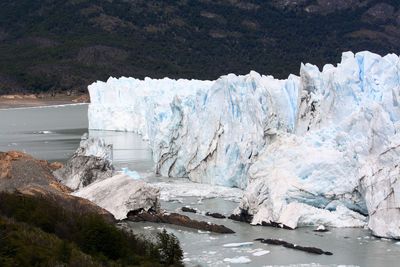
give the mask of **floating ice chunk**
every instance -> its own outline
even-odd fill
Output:
[[[257,256],[262,256],[270,253],[270,251],[266,250],[263,250],[255,252],[251,255],[255,256],[259,257]]]
[[[248,257],[244,256],[238,256],[240,257],[228,258],[224,258],[224,262],[226,262],[234,264],[243,264],[250,263],[251,261]]]
[[[87,186],[72,194],[76,196],[88,199],[113,214],[116,219],[120,220],[125,219],[129,211],[142,210],[148,211],[149,209],[158,211],[160,206],[159,199],[159,190],[140,180],[135,180],[130,177],[123,174],[119,174],[109,178],[93,183]]]
[[[238,247],[244,247],[251,246],[255,243],[251,242],[245,242],[241,243],[234,243],[224,244],[223,247],[231,248]]]

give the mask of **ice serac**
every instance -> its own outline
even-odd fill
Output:
[[[362,174],[363,174],[360,179],[362,189],[365,195],[365,199],[369,212],[369,217],[370,217],[368,225],[376,236],[400,239],[400,203],[399,199],[400,193],[400,141],[397,136],[388,147],[387,149],[374,158],[370,160],[370,164],[363,165]]]
[[[342,62],[336,67],[327,64],[321,72],[314,66],[308,64],[302,66],[300,80],[301,98],[295,134],[281,134],[274,143],[268,146],[249,170],[249,185],[238,211],[254,215],[253,223],[276,222],[292,227],[320,224],[347,227],[362,225],[364,219],[362,214],[369,215],[369,226],[376,235],[394,238],[399,238],[400,197],[397,180],[398,174],[398,161],[396,143],[399,137],[399,123],[400,69],[399,58],[395,55],[380,56],[367,52],[355,54],[344,52]]]
[[[366,222],[376,235],[400,239],[399,232],[400,222],[397,144],[399,136],[400,102],[400,64],[398,55],[390,54],[384,57],[368,52],[356,53],[346,52],[337,66],[327,65],[321,70],[310,64],[301,65],[300,78],[291,74],[287,80],[279,80],[253,72],[245,76],[226,75],[215,81],[159,80],[146,79],[142,81],[129,78],[109,79],[106,83],[98,82],[89,87],[92,102],[89,108],[90,128],[96,129],[136,131],[148,140],[153,153],[156,171],[163,176],[188,177],[192,180],[198,182],[245,188],[245,194],[237,211],[253,215],[253,223],[272,222],[286,225],[293,228],[305,225],[321,225],[343,227],[363,226]]]

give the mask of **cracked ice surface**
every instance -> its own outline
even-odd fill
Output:
[[[341,63],[336,66],[326,65],[321,72],[316,66],[306,64],[301,66],[300,77],[291,75],[285,80],[279,80],[253,72],[245,76],[225,75],[215,81],[161,80],[146,79],[142,81],[130,78],[110,79],[106,83],[98,82],[89,87],[92,102],[89,108],[90,128],[96,129],[136,131],[148,139],[152,150],[157,172],[163,176],[188,177],[193,181],[234,187],[247,188],[237,212],[246,211],[254,216],[253,223],[276,222],[292,227],[323,224],[328,226],[351,227],[364,225],[367,218],[362,215],[369,215],[369,226],[376,235],[400,238],[400,215],[397,148],[400,144],[398,136],[400,112],[400,84],[399,57],[393,54],[384,57],[368,52],[354,53],[348,52],[343,54]]]

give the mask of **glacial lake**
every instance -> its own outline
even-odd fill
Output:
[[[174,226],[148,223],[124,223],[123,227],[128,227],[136,233],[151,236],[163,227],[178,236],[185,253],[185,263],[189,266],[339,266],[399,266],[400,252],[400,242],[376,238],[370,235],[370,231],[363,229],[332,229],[325,233],[315,233],[312,228],[303,228],[292,231],[267,227],[254,226],[225,219],[215,219],[199,214],[186,214],[185,215],[202,220],[225,225],[237,233],[229,235],[213,234]],[[87,104],[74,105],[0,110],[0,151],[17,150],[23,151],[41,159],[65,162],[79,145],[81,136],[88,131]],[[131,133],[100,131],[90,131],[90,136],[98,136],[113,144],[113,156],[115,165],[119,168],[125,167],[138,172],[146,180],[158,186],[162,192],[162,208],[171,211],[178,211],[184,206],[196,208],[201,212],[218,212],[228,216],[238,204],[238,191],[205,185],[194,184],[184,179],[170,179],[154,176],[152,171],[153,167],[151,151],[138,135]],[[277,246],[267,245],[252,240],[256,238],[276,238],[304,246],[314,246],[333,253],[333,257],[314,255]],[[230,263],[229,260],[236,259],[251,261],[246,264],[242,263]],[[246,246],[232,245],[232,243],[243,243],[250,242]],[[218,198],[219,193],[226,198]]]

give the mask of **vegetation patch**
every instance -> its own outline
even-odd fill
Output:
[[[15,194],[0,193],[0,266],[183,266],[182,262],[183,254],[178,241],[175,236],[164,231],[158,235],[158,242],[153,242],[126,232],[107,222],[100,216],[96,214],[88,214],[82,215],[65,210],[54,202],[48,200]]]

